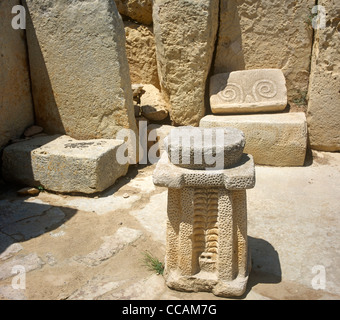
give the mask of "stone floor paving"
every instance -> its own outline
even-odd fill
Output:
[[[113,187],[98,195],[87,197],[76,195],[61,195],[43,192],[36,197],[19,197],[16,193],[19,187],[0,184],[0,300],[68,299],[73,300],[91,299],[106,300],[128,299],[133,300],[208,300],[221,299],[209,293],[188,293],[173,291],[166,287],[163,277],[145,267],[142,253],[149,252],[163,262],[165,253],[165,234],[167,195],[166,189],[154,186],[152,180],[153,166],[133,166],[126,177],[121,178]],[[252,300],[283,299],[340,299],[340,243],[339,238],[340,216],[340,153],[314,152],[314,162],[301,168],[256,167],[257,186],[248,192],[248,227],[249,241],[252,257],[252,268],[246,293],[239,299]]]

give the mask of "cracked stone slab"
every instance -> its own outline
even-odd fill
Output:
[[[142,225],[148,232],[150,232],[153,238],[161,243],[165,244],[166,235],[167,203],[167,191],[165,191],[160,194],[153,195],[150,199],[150,201],[143,209],[135,210],[128,213],[135,217]]]
[[[23,249],[22,245],[18,243],[13,243],[15,244],[10,245],[4,252],[0,254],[0,260],[6,260],[12,257]]]
[[[109,276],[101,275],[100,276],[96,276],[90,280],[83,286],[79,289],[74,292],[71,296],[66,299],[69,300],[95,300],[101,296],[120,287],[120,286],[126,282],[126,280],[120,280],[118,281],[113,279]]]
[[[26,273],[34,270],[39,269],[45,264],[36,253],[30,253],[32,254],[24,255],[19,255],[11,259],[0,265],[0,280],[3,280],[11,277],[15,275],[12,271],[15,266],[20,266],[24,267]]]
[[[0,298],[3,298],[9,300],[28,300],[26,294],[25,295],[25,290],[21,290],[13,289],[12,286],[6,285],[4,286],[0,286]]]
[[[40,215],[30,217],[14,221],[0,229],[1,231],[18,241],[25,241],[38,236],[45,233],[46,231],[63,222],[65,218],[65,214],[59,207],[53,207],[48,209]]]
[[[116,233],[112,236],[103,237],[103,243],[97,250],[93,251],[88,254],[84,256],[75,256],[73,259],[76,261],[92,267],[97,266],[104,261],[109,259],[127,246],[133,243],[137,240],[142,236],[142,232],[138,230],[122,227],[116,231]]]
[[[103,215],[118,209],[120,210],[127,209],[131,208],[133,204],[142,197],[139,195],[133,195],[128,198],[121,196],[111,195],[113,196],[104,197],[96,199],[86,198],[75,198],[67,202],[67,206],[68,206],[87,212],[94,212],[99,215]]]
[[[0,229],[10,224],[26,219],[37,217],[41,215],[46,211],[52,207],[52,206],[41,201],[36,201],[40,199],[34,199],[37,200],[33,202],[28,200],[22,200],[14,201],[4,200],[0,201]]]
[[[164,279],[162,276],[154,274],[135,283],[127,287],[120,290],[117,290],[111,294],[105,295],[99,299],[107,300],[105,299],[114,300],[153,300],[158,298],[164,291],[166,287],[165,284]]]

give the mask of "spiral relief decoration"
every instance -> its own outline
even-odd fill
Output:
[[[278,92],[277,90],[277,86],[273,81],[269,80],[258,80],[254,85],[252,91],[253,89],[253,95],[257,101],[258,99],[259,101],[259,96],[265,98],[269,99],[274,97],[276,96]]]
[[[241,86],[235,83],[227,83],[229,84],[225,87],[222,87],[218,95],[220,99],[221,99],[228,102],[243,102],[244,99],[243,90]]]

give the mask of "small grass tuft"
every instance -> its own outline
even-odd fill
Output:
[[[154,271],[158,274],[156,275],[163,275],[164,269],[164,264],[155,257],[150,253],[148,251],[144,251],[143,254],[143,265],[147,267],[149,270]]]

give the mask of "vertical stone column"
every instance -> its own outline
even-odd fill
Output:
[[[220,129],[223,134],[223,148],[217,148],[214,142],[218,129],[187,128],[175,128],[165,141],[168,152],[164,153],[157,165],[153,176],[155,185],[168,187],[168,211],[165,277],[167,285],[171,288],[183,291],[211,291],[216,295],[225,297],[242,295],[245,291],[250,269],[247,234],[247,214],[246,189],[253,188],[255,184],[255,170],[252,156],[243,153],[245,142],[244,134],[239,130],[230,128]],[[218,169],[208,168],[213,164],[208,165],[205,161],[209,152],[224,160],[224,166]],[[195,140],[197,145],[184,146],[183,141],[186,138]],[[209,131],[213,138],[211,144],[207,142],[205,135]],[[200,148],[202,153],[202,162],[198,163],[198,152]],[[173,139],[177,130],[176,136],[183,139]],[[202,145],[197,141],[206,141]],[[179,155],[174,156],[177,150]],[[201,134],[201,139],[196,138]]]

